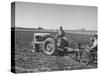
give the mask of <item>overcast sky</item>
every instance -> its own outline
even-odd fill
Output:
[[[42,27],[46,29],[59,29],[59,26],[64,26],[62,27],[66,30],[81,29],[83,28],[89,30],[97,30],[97,7],[83,6],[67,5],[50,4],[35,3],[16,2],[16,6],[15,19],[15,23],[16,27],[34,28],[41,27]]]

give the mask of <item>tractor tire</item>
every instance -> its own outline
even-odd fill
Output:
[[[50,37],[48,38],[44,41],[43,48],[44,53],[48,55],[53,55],[56,51],[57,46],[56,45],[56,40],[54,38]]]

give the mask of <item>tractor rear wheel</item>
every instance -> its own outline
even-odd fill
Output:
[[[56,47],[56,42],[54,38],[50,37],[51,38],[47,38],[44,42],[43,47],[44,54],[45,53],[48,55],[53,55],[55,53]]]

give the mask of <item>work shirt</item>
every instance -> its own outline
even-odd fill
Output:
[[[97,39],[94,39],[93,46],[92,44],[91,49],[97,49]]]

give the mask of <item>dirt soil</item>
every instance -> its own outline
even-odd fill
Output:
[[[15,69],[16,73],[31,72],[35,72],[50,71],[56,71],[69,70],[84,69],[95,68],[98,66],[91,64],[93,65],[86,65],[77,61],[76,61],[73,59],[67,56],[54,56],[56,55],[49,56],[45,54],[42,52],[34,52],[34,54],[31,50],[23,49],[16,48],[15,57]]]

